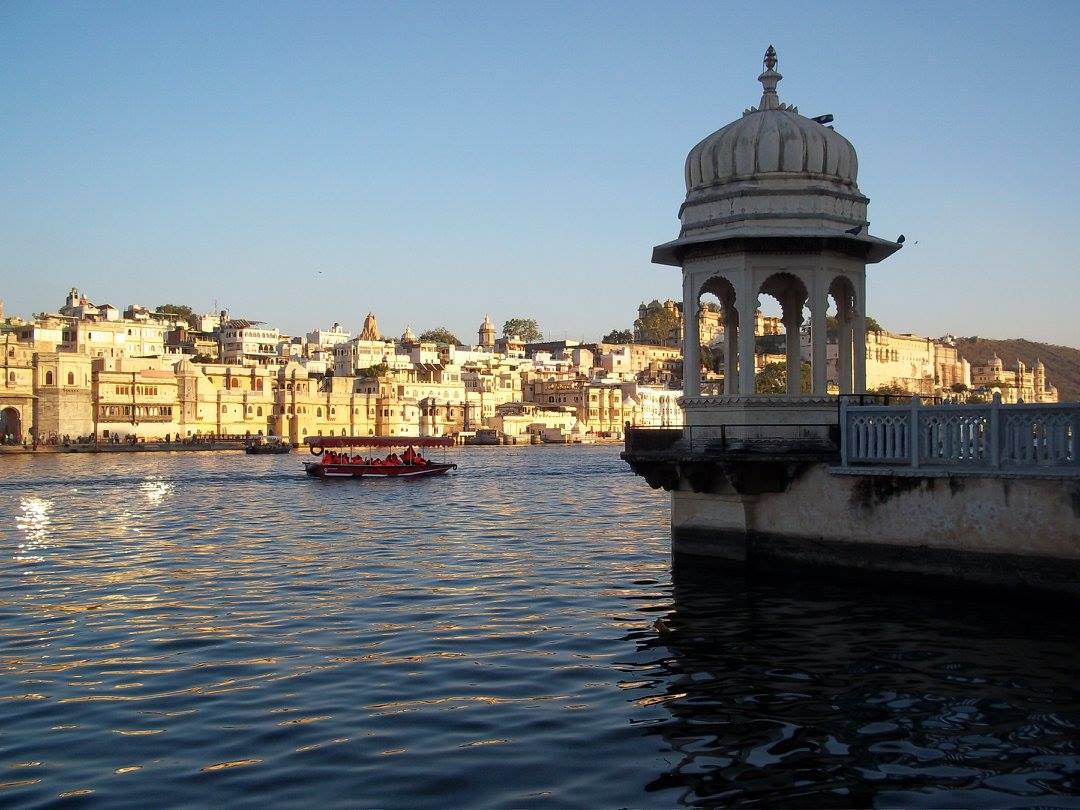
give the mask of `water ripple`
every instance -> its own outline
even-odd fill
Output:
[[[118,807],[203,805],[329,807],[787,805],[1067,805],[1079,791],[1080,668],[1072,623],[1047,612],[884,594],[854,587],[748,583],[731,576],[670,577],[667,499],[630,475],[612,447],[454,449],[458,474],[423,482],[319,482],[302,476],[298,458],[190,455],[4,457],[0,502],[0,806],[38,806],[63,801]]]

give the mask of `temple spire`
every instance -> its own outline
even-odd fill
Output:
[[[771,44],[765,53],[763,61],[764,69],[758,78],[764,88],[758,110],[777,109],[781,107],[776,89],[778,83],[784,77],[774,69],[778,62],[775,48]]]

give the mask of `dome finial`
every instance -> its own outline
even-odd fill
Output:
[[[775,68],[778,62],[776,51],[771,44],[765,53],[763,61],[764,69],[758,79],[764,89],[759,108],[760,110],[777,109],[781,106],[776,90],[777,85],[783,77]]]
[[[777,61],[777,55],[774,46],[770,45],[767,49],[763,62],[765,68],[769,70],[775,68]]]

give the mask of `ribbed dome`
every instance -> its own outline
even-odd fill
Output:
[[[797,107],[781,104],[775,88],[783,76],[775,70],[776,51],[770,46],[765,59],[765,69],[758,78],[765,88],[758,108],[747,109],[740,119],[722,128],[703,140],[690,151],[685,164],[685,180],[688,193],[731,182],[756,179],[763,175],[786,177],[802,176],[808,179],[832,181],[857,191],[857,157],[851,142],[828,127],[799,114]]]
[[[794,108],[782,109],[756,109],[704,139],[691,150],[686,160],[685,177],[687,193],[729,182],[752,179],[765,174],[800,174],[811,178],[829,180],[857,189],[857,157],[853,146],[847,139],[827,127],[799,114]]]

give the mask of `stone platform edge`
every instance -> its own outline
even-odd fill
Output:
[[[800,576],[887,579],[893,587],[902,582],[938,590],[969,586],[981,592],[1031,593],[1046,596],[1080,598],[1080,559],[949,549],[920,545],[901,546],[867,541],[814,538],[684,527],[672,527],[673,555],[676,566],[739,568],[759,576]]]

